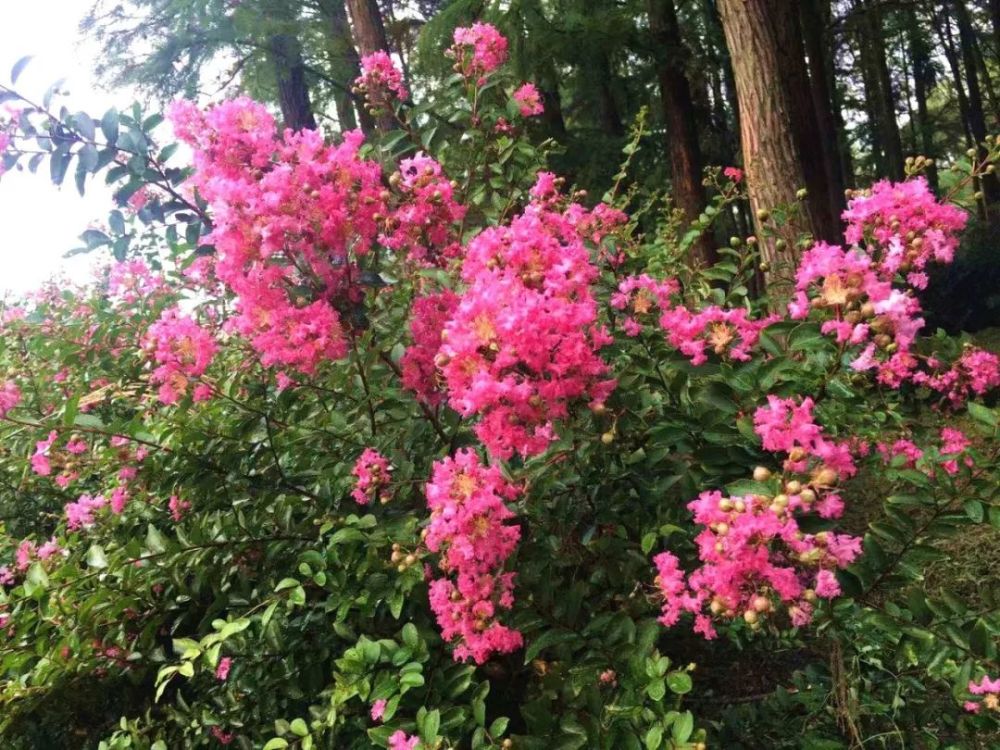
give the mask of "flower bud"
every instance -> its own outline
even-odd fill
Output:
[[[762,466],[757,466],[753,472],[753,478],[755,481],[762,482],[768,481],[772,475],[770,470]]]

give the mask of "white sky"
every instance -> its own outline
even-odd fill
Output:
[[[110,193],[99,180],[88,184],[86,197],[81,197],[75,188],[71,170],[62,188],[57,188],[49,181],[47,164],[43,164],[36,175],[12,170],[0,177],[0,297],[5,291],[27,292],[57,272],[63,271],[73,279],[85,279],[94,261],[92,254],[64,260],[65,251],[81,245],[77,237],[93,221],[103,221],[112,206]],[[94,52],[81,44],[77,24],[88,8],[90,0],[0,0],[0,81],[8,84],[12,65],[25,54],[35,56],[18,80],[17,89],[38,102],[51,84],[61,78],[66,78],[65,88],[71,95],[62,101],[73,111],[83,110],[98,115],[114,104],[123,110],[133,100],[129,92],[110,93],[96,89],[91,72]]]

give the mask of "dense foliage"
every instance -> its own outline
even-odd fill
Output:
[[[1000,519],[997,494],[1000,357],[963,340],[927,333],[917,295],[953,258],[968,217],[916,177],[855,192],[844,215],[845,246],[807,241],[793,275],[766,267],[769,295],[761,294],[759,248],[774,237],[735,237],[716,265],[700,269],[687,262],[693,237],[661,203],[630,190],[629,170],[644,131],[637,126],[611,190],[597,203],[569,190],[523,133],[545,108],[536,88],[506,73],[507,40],[487,23],[457,29],[447,53],[455,72],[432,100],[414,105],[389,55],[365,56],[357,85],[375,116],[393,123],[371,141],[352,131],[329,143],[317,130],[280,131],[269,109],[244,97],[203,109],[181,101],[168,112],[175,136],[191,150],[193,168],[177,168],[176,146],[156,143],[160,116],[110,111],[99,119],[25,102],[1,131],[4,166],[46,164],[59,183],[74,163],[79,186],[98,172],[117,187],[121,205],[84,242],[116,257],[91,284],[56,282],[0,312],[0,735],[7,747],[528,748],[971,746],[997,729],[997,592],[930,587],[932,572],[950,563],[955,537],[974,535],[993,546]],[[741,170],[712,171],[704,227],[743,202]],[[769,226],[801,209],[791,204],[758,219]],[[965,179],[979,179],[990,166],[982,160]]]

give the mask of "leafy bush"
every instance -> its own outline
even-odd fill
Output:
[[[634,133],[614,192],[587,208],[544,168],[546,152],[522,136],[538,101],[503,73],[505,39],[480,24],[458,33],[450,54],[457,70],[438,101],[412,105],[388,57],[367,57],[358,85],[376,113],[397,123],[370,144],[354,133],[329,146],[316,132],[280,133],[265,107],[240,99],[202,111],[181,102],[169,112],[175,133],[192,148],[194,169],[172,167],[175,145],[157,145],[158,115],[60,113],[29,103],[5,130],[5,165],[47,163],[59,183],[74,162],[80,189],[97,172],[116,185],[121,205],[83,240],[118,259],[92,284],[55,283],[2,312],[0,611],[0,733],[9,747],[211,747],[565,748],[947,746],[996,729],[996,588],[965,600],[924,582],[961,536],[997,527],[998,412],[982,402],[1000,383],[997,356],[942,334],[927,339],[916,295],[931,268],[951,261],[966,214],[936,201],[920,178],[857,195],[845,216],[849,249],[814,244],[801,258],[791,300],[750,296],[756,245],[736,239],[715,268],[690,269],[673,220],[641,236],[627,183],[628,163],[643,132]],[[741,200],[739,170],[727,169],[705,222]]]

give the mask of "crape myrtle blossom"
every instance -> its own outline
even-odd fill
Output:
[[[629,312],[623,323],[623,330],[630,338],[639,335],[643,328],[643,322],[649,323],[656,311],[667,309],[671,304],[671,296],[679,291],[679,285],[674,279],[657,280],[646,274],[627,276],[620,282],[617,290],[611,297],[610,303],[613,308]]]
[[[856,472],[848,446],[828,440],[813,419],[811,400],[780,399],[771,395],[768,404],[757,409],[754,427],[767,450],[788,454],[776,493],[728,497],[718,491],[705,491],[688,506],[702,530],[695,539],[701,566],[686,576],[675,555],[667,551],[655,556],[656,584],[663,603],[660,621],[667,627],[674,626],[685,611],[694,615],[694,629],[710,640],[717,635],[714,621],[741,618],[754,630],[759,629],[763,620],[783,606],[793,627],[810,623],[817,599],[837,597],[841,591],[834,572],[849,565],[861,552],[861,539],[831,532],[805,533],[799,525],[799,516],[813,512],[824,518],[837,518],[843,513],[843,502],[833,488],[838,479]],[[773,482],[771,472],[760,466],[753,474],[758,482]]]
[[[139,259],[114,263],[108,270],[107,285],[109,297],[117,302],[132,304],[143,302],[148,303],[152,297],[167,290],[167,285],[165,280],[162,276],[151,271],[146,263]]]
[[[995,354],[968,345],[960,357],[945,370],[941,362],[934,358],[927,359],[928,371],[920,370],[912,374],[912,382],[943,394],[950,404],[955,407],[961,407],[971,395],[982,396],[1000,386],[1000,358]]]
[[[895,389],[910,381],[943,393],[953,406],[961,406],[970,394],[983,395],[1000,385],[1000,358],[971,347],[947,370],[937,358],[920,358],[912,347],[925,322],[913,289],[923,289],[927,282],[926,270],[931,263],[950,264],[968,216],[963,210],[937,200],[922,177],[900,183],[881,182],[853,198],[843,216],[846,223],[845,237],[853,246],[847,249],[820,241],[804,254],[797,271],[795,293],[787,308],[792,319],[804,319],[816,310],[824,319],[821,332],[833,336],[842,347],[857,347],[850,366],[857,371],[874,371],[879,382]],[[928,368],[921,369],[922,359]]]
[[[357,504],[366,505],[377,498],[384,503],[390,498],[386,489],[392,472],[387,458],[373,448],[366,448],[356,462],[352,472],[356,479],[355,486],[351,494]]]
[[[534,83],[526,82],[512,93],[512,98],[518,105],[520,114],[525,117],[537,116],[543,114],[544,110],[544,106],[542,102],[541,95]]]
[[[704,364],[708,359],[708,351],[722,358],[737,361],[750,361],[751,351],[758,343],[762,330],[781,319],[775,315],[758,320],[750,319],[748,311],[742,308],[727,309],[712,304],[694,312],[681,305],[663,311],[659,320],[669,343],[687,357],[696,365]]]
[[[468,79],[473,80],[479,85],[483,85],[487,75],[497,69],[506,61],[508,52],[508,41],[492,24],[478,22],[469,27],[460,27],[455,29],[453,37],[454,44],[444,53],[455,60],[455,70]]]
[[[462,267],[462,279],[468,284],[442,333],[442,343],[435,361],[447,386],[449,405],[465,417],[480,416],[474,431],[492,455],[505,459],[516,453],[526,457],[543,452],[555,437],[554,421],[568,416],[570,404],[581,399],[601,405],[616,385],[598,353],[612,338],[598,322],[597,305],[590,288],[598,273],[578,230],[589,212],[574,203],[562,208],[546,190],[536,191],[546,198],[536,198],[506,227],[489,227],[470,241]]]
[[[418,266],[443,266],[460,254],[459,229],[467,208],[455,199],[455,185],[447,178],[439,164],[421,152],[401,161],[399,171],[390,177],[390,182],[400,194],[400,201],[384,220],[384,229],[378,238],[381,243],[392,249],[405,254],[408,260]]]
[[[403,730],[398,730],[388,737],[388,750],[415,750],[420,741],[418,736],[409,736]]]
[[[361,74],[354,82],[355,89],[364,95],[369,105],[376,109],[390,109],[394,101],[404,101],[410,97],[403,80],[403,74],[395,65],[388,53],[383,50],[378,50],[362,57],[360,61]]]
[[[400,362],[403,386],[413,392],[419,400],[430,406],[436,406],[446,398],[443,381],[434,362],[442,343],[442,333],[444,325],[450,318],[458,304],[459,296],[450,290],[444,290],[438,293],[428,294],[418,298],[413,303],[410,313],[410,330],[412,343],[406,350]]]
[[[966,225],[968,214],[955,206],[938,201],[923,177],[917,177],[897,184],[884,179],[852,198],[843,214],[846,241],[854,245],[864,244],[867,252],[875,259],[879,276],[890,281],[899,273],[905,274],[909,284],[921,290],[927,286],[925,270],[931,262],[946,264],[951,263],[959,243],[958,235]]]
[[[169,112],[178,137],[193,147],[196,170],[191,182],[212,207],[214,228],[208,240],[216,247],[214,274],[236,297],[236,313],[227,326],[249,340],[265,365],[310,374],[323,362],[345,357],[348,347],[340,311],[357,306],[364,294],[356,259],[368,254],[379,230],[376,218],[387,214],[379,164],[359,157],[363,136],[359,130],[345,133],[340,144],[327,145],[318,131],[285,132],[279,137],[273,117],[262,106],[244,97],[215,106],[203,113],[188,102],[176,102]]]
[[[984,708],[992,712],[1000,712],[1000,678],[992,679],[988,676],[984,675],[978,683],[974,680],[969,682],[967,689],[974,696],[982,697],[979,701],[972,700],[964,702],[964,707],[968,712],[978,713]]]
[[[21,394],[17,385],[12,381],[7,380],[0,385],[0,419],[5,418],[7,414],[19,404],[21,399]]]
[[[497,467],[482,465],[477,454],[472,449],[463,449],[435,463],[425,493],[431,516],[424,535],[427,548],[439,556],[438,567],[443,576],[431,580],[429,591],[430,603],[445,641],[456,643],[454,658],[458,661],[470,659],[481,665],[494,653],[508,653],[522,647],[522,635],[497,621],[499,610],[512,608],[514,574],[502,569],[520,539],[520,528],[510,522],[514,515],[506,503],[518,497],[520,489],[508,482]]]
[[[190,380],[200,377],[208,368],[217,350],[217,346],[211,334],[191,318],[181,314],[177,308],[171,308],[164,311],[157,322],[150,326],[144,343],[156,365],[151,379],[160,385],[159,398],[163,404],[175,404],[186,392]],[[205,388],[195,388],[194,400],[204,400],[210,394]]]

